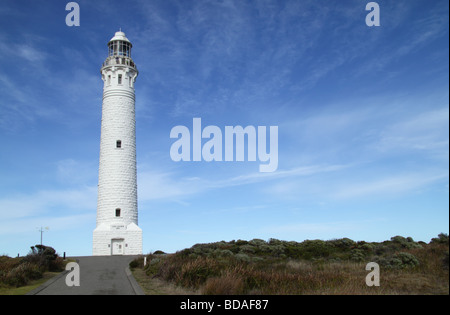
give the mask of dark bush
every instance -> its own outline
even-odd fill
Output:
[[[429,243],[434,244],[442,244],[449,245],[449,238],[448,234],[442,233],[440,233],[437,238],[432,238],[431,242]]]
[[[300,254],[301,258],[307,259],[318,258],[325,258],[329,257],[331,253],[334,249],[333,246],[332,246],[321,240],[306,240],[300,244]]]
[[[235,243],[235,245],[240,246],[248,244],[248,241],[242,240],[237,240]]]
[[[62,258],[57,255],[55,250],[51,247],[42,245],[31,246],[31,251],[24,259],[25,262],[27,262],[38,265],[42,271],[63,271],[63,262]]]
[[[129,267],[132,269],[140,267],[144,266],[143,265],[143,264],[141,265],[140,261],[137,260],[139,259],[135,259],[129,263]]]

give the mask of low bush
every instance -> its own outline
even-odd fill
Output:
[[[129,267],[132,269],[137,268],[143,268],[144,266],[144,257],[139,257],[133,260],[129,263]]]
[[[40,279],[45,271],[62,271],[64,267],[63,259],[57,255],[53,248],[46,246],[37,245],[32,247],[30,253],[26,256],[22,258],[12,258],[5,256],[0,257],[0,284],[18,287],[26,285],[29,281],[39,279]]]
[[[390,269],[394,269],[413,268],[419,266],[419,260],[412,254],[405,252],[400,252],[390,257],[382,258],[378,257],[374,260],[381,265],[380,266]]]
[[[352,261],[361,262],[365,260],[365,254],[363,250],[355,248],[351,251],[351,255],[350,258]]]

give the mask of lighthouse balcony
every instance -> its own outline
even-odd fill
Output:
[[[127,57],[123,57],[111,56],[112,57],[108,57],[102,65],[102,67],[118,65],[123,65],[131,67],[135,69],[137,69],[135,64],[131,58]]]

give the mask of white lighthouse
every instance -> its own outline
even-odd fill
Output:
[[[104,82],[102,112],[98,191],[98,197],[96,227],[93,233],[93,255],[131,255],[142,254],[142,231],[138,226],[137,189],[136,152],[135,106],[135,91],[134,86],[138,71],[131,57],[131,51],[132,45],[123,32],[119,31],[108,43],[109,53],[101,69],[102,78]]]

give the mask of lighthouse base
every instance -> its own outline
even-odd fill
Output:
[[[115,225],[101,224],[93,231],[93,256],[129,255],[142,255],[142,231],[135,223],[131,223],[126,226],[124,225]]]

